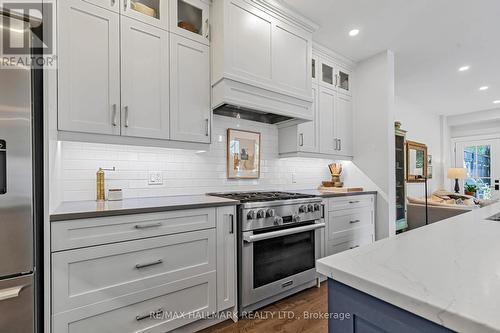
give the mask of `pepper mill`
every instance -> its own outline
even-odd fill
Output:
[[[96,174],[96,201],[100,202],[105,201],[105,172],[103,171],[115,171],[115,167],[111,168],[112,169],[99,168]]]

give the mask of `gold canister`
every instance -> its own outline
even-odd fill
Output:
[[[105,174],[103,169],[101,168],[100,167],[96,174],[96,200],[99,201],[105,201]]]

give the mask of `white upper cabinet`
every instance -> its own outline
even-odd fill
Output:
[[[318,81],[319,79],[319,84],[323,86],[328,88],[333,89],[337,86],[337,74],[336,65],[331,61],[322,57],[319,57],[319,76]]]
[[[338,67],[337,74],[337,89],[339,93],[344,94],[348,96],[352,96],[352,92],[351,90],[352,84],[351,80],[352,76],[351,74],[351,70],[342,67]]]
[[[208,3],[202,0],[170,0],[170,6],[169,10],[170,14],[170,31],[184,37],[188,38],[206,45],[209,45],[210,35],[210,7]]]
[[[318,101],[319,109],[319,121],[320,143],[320,153],[334,155],[338,152],[338,143],[335,134],[335,120],[336,104],[337,94],[334,90],[319,86],[319,93]]]
[[[298,125],[298,150],[304,152],[319,152],[319,122],[318,93],[318,89],[316,86],[312,88],[313,98],[313,104],[312,108],[313,112],[313,120],[309,122],[302,123]]]
[[[337,97],[337,102],[335,116],[335,136],[337,140],[337,154],[344,156],[353,156],[353,142],[354,138],[353,133],[353,118],[352,101],[350,97],[341,95],[340,92]]]
[[[120,9],[120,0],[81,0],[79,1],[90,3],[88,4],[93,4],[102,8],[110,10],[114,12],[119,13]]]
[[[58,75],[58,130],[69,131],[120,135],[120,66],[119,43],[119,14],[112,12],[80,0],[66,0],[58,2],[59,31],[65,32],[59,34]]]
[[[155,27],[126,17],[122,17],[122,27],[121,31],[122,41],[122,82],[121,86],[122,90],[122,135],[127,136],[162,139],[169,139],[169,35],[167,31]]]
[[[138,1],[132,0],[115,0],[121,2],[121,12],[122,14],[148,24],[164,29],[168,29],[168,22],[169,18],[168,11],[168,0],[142,0]]]
[[[203,44],[178,36],[174,34],[170,34],[170,59],[171,81],[170,90],[171,140],[198,142],[203,143],[210,143],[211,110],[210,105],[210,78],[209,74],[210,58],[209,47]]]

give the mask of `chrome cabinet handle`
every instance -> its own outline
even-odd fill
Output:
[[[360,201],[349,201],[349,204],[353,204],[360,203]]]
[[[124,107],[125,113],[125,127],[128,128],[129,126],[129,107],[127,106]]]
[[[321,204],[322,208],[322,217],[324,220],[325,216],[325,204]]]
[[[353,220],[348,223],[353,224],[361,222],[361,220]]]
[[[142,264],[137,264],[136,263],[135,268],[140,269],[153,266],[158,265],[163,263],[163,260],[161,259],[151,262]]]
[[[136,317],[136,321],[140,321],[145,319],[152,318],[155,316],[157,316],[161,315],[164,311],[164,309],[163,308],[159,308],[159,309],[153,312],[147,313],[149,314],[145,314],[137,315]]]
[[[336,138],[334,138],[334,146],[335,146],[334,150],[338,150],[338,139]]]
[[[111,5],[113,8],[114,4],[115,6],[116,0],[111,0]]]
[[[230,227],[229,234],[234,234],[234,215],[232,214],[228,215],[230,216]]]
[[[304,144],[304,135],[305,134],[301,133],[299,135],[299,146],[303,146]]]
[[[206,28],[205,32],[206,30],[205,37],[206,39],[210,39],[210,26],[208,17],[205,21]]]
[[[127,10],[128,4],[128,0],[124,0],[124,10]]]
[[[360,245],[356,245],[349,248],[350,249],[358,248],[359,246]]]
[[[112,108],[113,108],[112,120],[112,124],[115,128],[117,125],[117,104],[113,104]]]
[[[205,118],[206,126],[206,134],[204,134],[208,137],[210,134],[210,125],[208,117],[206,120]]]
[[[16,287],[8,288],[1,290],[0,291],[0,301],[2,301],[10,299],[19,297],[20,293],[24,287],[25,286],[18,286]]]
[[[154,228],[162,226],[162,223],[160,222],[156,223],[146,224],[139,225],[135,225],[135,228],[138,229],[143,229]]]
[[[341,151],[342,149],[342,139],[338,139],[339,145],[339,146],[338,150]]]

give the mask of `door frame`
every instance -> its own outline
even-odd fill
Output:
[[[491,148],[497,148],[494,150],[492,149],[491,155],[492,157],[495,153],[498,157],[499,162],[500,160],[500,134],[486,134],[488,135],[467,136],[463,137],[453,138],[450,141],[450,156],[451,154],[450,166],[461,167],[463,166],[457,166],[457,146],[462,143],[467,144],[465,143],[482,142],[492,142],[497,141],[497,146]],[[495,169],[493,167],[490,171],[490,175],[492,192],[492,199],[500,198],[500,192],[495,190],[495,181],[496,179],[500,179],[500,167]],[[464,186],[465,180],[461,181],[462,189]],[[493,158],[491,162],[493,165]]]

